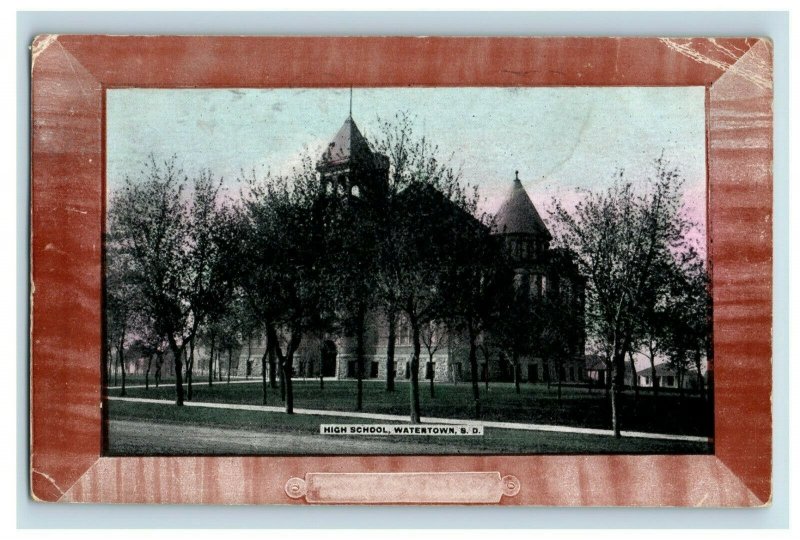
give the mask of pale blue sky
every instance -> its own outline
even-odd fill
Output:
[[[479,185],[485,211],[495,211],[511,186],[515,169],[544,218],[554,195],[571,201],[577,188],[603,189],[621,167],[632,180],[650,173],[652,160],[662,154],[681,170],[686,179],[686,199],[693,216],[705,224],[705,178],[704,89],[700,87],[551,87],[547,88],[417,88],[353,89],[353,118],[368,140],[376,135],[378,116],[388,118],[405,109],[418,117],[418,130],[440,146],[443,155],[455,154],[454,165],[461,170],[465,181]],[[110,190],[120,185],[126,173],[137,173],[150,152],[163,159],[175,153],[188,173],[207,167],[233,185],[241,170],[287,172],[306,148],[318,156],[348,116],[349,89],[111,89],[107,95],[107,171]]]

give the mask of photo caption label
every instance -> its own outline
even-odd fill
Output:
[[[484,436],[484,429],[482,425],[450,425],[446,424],[438,425],[379,424],[378,424],[320,424],[320,434],[327,435],[377,435],[384,436],[407,435],[443,436]]]

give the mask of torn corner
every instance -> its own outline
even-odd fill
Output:
[[[40,34],[35,37],[32,42],[30,47],[32,56],[31,57],[31,71],[34,68],[38,57],[58,39],[59,34]]]

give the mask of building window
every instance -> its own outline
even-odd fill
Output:
[[[377,378],[378,376],[379,364],[376,360],[371,362],[370,374],[370,378]]]
[[[352,360],[347,362],[347,377],[352,378],[356,377],[357,376],[356,361]]]
[[[666,376],[666,385],[670,387],[674,386],[675,384],[674,376]]]
[[[569,370],[570,377],[570,381],[575,381],[575,369],[574,367],[570,367]]]

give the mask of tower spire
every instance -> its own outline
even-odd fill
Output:
[[[349,118],[352,118],[352,110],[353,92],[353,88],[351,84],[350,88],[350,92],[349,109]]]

